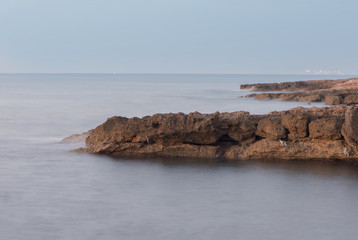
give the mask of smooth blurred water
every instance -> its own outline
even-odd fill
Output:
[[[263,82],[274,82],[316,79],[336,79],[342,76],[272,75],[174,75],[86,74],[0,74],[0,239],[185,239],[356,239],[357,233],[358,209],[355,204],[358,197],[358,168],[336,164],[310,163],[277,163],[251,162],[227,163],[215,161],[166,159],[122,159],[67,152],[78,145],[57,143],[63,138],[73,133],[79,133],[95,127],[113,115],[132,116],[142,116],[159,112],[219,112],[244,110],[253,113],[266,113],[270,111],[287,109],[300,105],[311,107],[305,103],[270,101],[256,101],[252,99],[238,97],[249,93],[240,90],[240,84]]]

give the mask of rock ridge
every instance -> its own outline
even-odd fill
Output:
[[[323,80],[301,81],[294,82],[272,83],[249,84],[241,85],[240,89],[255,91],[264,93],[255,93],[247,95],[246,97],[253,97],[259,100],[276,100],[291,101],[314,102],[325,102],[326,105],[351,105],[358,104],[358,78],[349,78],[351,79],[329,80]]]
[[[261,115],[252,115],[247,112],[219,113],[205,114],[195,112],[187,114],[181,113],[156,114],[140,118],[111,117],[105,122],[92,130],[86,140],[86,149],[77,150],[92,153],[98,153],[116,156],[175,157],[206,158],[218,158],[230,160],[270,159],[281,160],[314,160],[356,162],[358,158],[358,106],[334,106],[336,107],[312,108],[305,108],[299,107],[287,111],[277,112]]]

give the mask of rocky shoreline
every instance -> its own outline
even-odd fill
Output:
[[[319,160],[330,161],[339,160],[347,162],[353,162],[357,160],[358,154],[358,107],[346,107],[341,106],[329,108],[297,108],[281,112],[274,112],[263,115],[251,115],[247,112],[202,114],[197,112],[186,114],[181,113],[173,114],[158,114],[141,118],[133,118],[115,117],[109,118],[106,122],[94,129],[86,139],[86,149],[77,149],[77,151],[83,151],[91,153],[99,153],[117,156],[174,157],[207,158],[219,158],[231,160],[267,159],[284,160],[298,159],[303,160]]]
[[[223,159],[230,160],[301,160],[342,161],[352,163],[356,163],[358,159],[358,106],[352,106],[337,106],[317,108],[306,108],[300,107],[284,111],[260,115],[252,115],[247,112],[243,112],[203,114],[196,112],[187,114],[181,113],[157,114],[140,118],[112,117],[102,124],[82,136],[74,135],[76,139],[85,139],[87,148],[80,148],[73,151],[101,154],[124,157],[154,157]],[[299,82],[292,83],[244,85],[241,89],[270,90],[297,90],[309,93],[316,91],[329,91],[331,94],[334,89],[347,90],[348,84],[358,83],[358,79],[346,79],[348,80]],[[348,96],[338,96],[343,98],[343,104]],[[72,141],[70,136],[66,141]]]
[[[350,78],[352,79],[332,80],[325,80],[303,81],[292,82],[259,84],[252,84],[242,85],[240,89],[260,92],[264,93],[255,93],[247,95],[246,97],[253,97],[259,100],[275,100],[290,101],[313,102],[325,102],[326,105],[349,105],[358,104],[358,78]],[[273,93],[267,93],[269,92],[275,92]]]

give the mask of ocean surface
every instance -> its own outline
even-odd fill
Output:
[[[356,240],[358,235],[358,168],[338,163],[268,162],[237,162],[167,159],[116,159],[106,156],[72,153],[68,151],[81,144],[61,144],[59,140],[74,133],[84,132],[95,127],[114,115],[139,117],[160,112],[216,112],[247,111],[258,114],[300,106],[308,107],[324,105],[292,102],[262,101],[241,97],[250,92],[240,91],[240,85],[248,83],[347,78],[352,76],[266,75],[194,75],[156,74],[0,74],[0,239],[15,240],[81,239],[166,240],[200,240],[262,239],[269,240],[335,239]]]

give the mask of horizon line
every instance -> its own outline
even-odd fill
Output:
[[[347,76],[358,75],[358,73],[347,73],[337,74],[331,73],[333,74],[323,73],[322,74],[316,73],[167,73],[163,72],[153,73],[146,73],[120,72],[0,72],[0,74],[105,74],[112,75],[110,74],[117,75],[115,74],[122,75],[306,75],[310,76],[319,75],[325,76],[323,75],[331,76],[329,75],[340,76]]]

